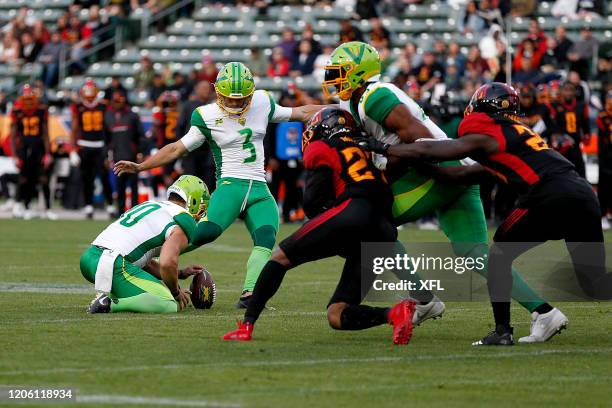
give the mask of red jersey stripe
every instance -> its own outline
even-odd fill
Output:
[[[302,226],[299,230],[294,233],[294,239],[298,240],[308,233],[335,216],[341,212],[347,207],[351,200],[350,198],[349,198],[337,206],[330,209],[324,212],[311,220]]]
[[[518,175],[527,183],[531,185],[536,183],[541,179],[528,164],[522,160],[517,156],[507,153],[497,153],[490,156],[489,159],[511,169]]]

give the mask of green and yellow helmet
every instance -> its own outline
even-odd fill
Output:
[[[325,67],[325,77],[322,86],[324,96],[328,98],[336,96],[343,100],[348,100],[353,92],[373,77],[380,74],[381,70],[381,66],[379,54],[375,48],[368,44],[363,42],[354,41],[342,44],[333,51],[330,58],[330,64]]]
[[[202,217],[206,212],[210,198],[210,194],[207,185],[198,177],[191,175],[183,175],[176,180],[167,190],[167,198],[169,199],[171,194],[176,194],[184,200],[186,204],[185,208],[194,218],[198,219]]]
[[[218,74],[214,85],[217,97],[217,102],[220,108],[231,114],[240,115],[247,111],[255,89],[255,85],[252,73],[242,62],[228,62]]]

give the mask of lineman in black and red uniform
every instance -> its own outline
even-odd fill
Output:
[[[368,153],[363,151],[352,139],[359,133],[355,121],[349,113],[337,108],[324,108],[312,118],[303,137],[304,166],[307,172],[304,199],[304,210],[311,219],[292,235],[281,242],[260,275],[245,313],[244,323],[240,324],[238,329],[224,335],[225,340],[250,341],[254,325],[266,303],[277,291],[287,271],[301,264],[337,255],[347,258],[335,292],[328,305],[328,320],[332,328],[340,330],[360,330],[388,323],[393,324],[393,340],[395,344],[408,344],[412,333],[412,321],[415,305],[414,301],[405,300],[389,309],[362,305],[360,243],[367,241],[394,242],[398,233],[392,223],[391,208],[392,198],[390,190],[382,174],[372,163]]]
[[[599,113],[596,122],[598,129],[598,153],[599,171],[598,194],[602,215],[602,227],[607,230],[611,228],[607,217],[608,213],[612,211],[612,91],[609,91],[606,96],[604,110]]]
[[[100,178],[109,213],[113,212],[112,192],[110,184],[108,169],[106,165],[107,155],[106,137],[104,129],[104,113],[106,109],[106,105],[102,103],[98,96],[99,90],[93,80],[88,79],[80,91],[81,102],[71,104],[72,122],[72,142],[74,149],[71,155],[71,162],[75,165],[80,165],[82,183],[85,205],[85,213],[88,218],[92,218],[94,211],[93,204],[94,184],[96,176]]]
[[[565,239],[581,287],[589,297],[597,299],[612,299],[612,274],[605,274],[605,254],[598,201],[587,181],[578,175],[571,163],[549,147],[541,137],[518,120],[519,98],[515,89],[500,83],[491,83],[483,86],[476,91],[466,110],[466,115],[458,129],[459,139],[444,141],[422,141],[408,145],[404,144],[389,146],[370,138],[360,142],[369,149],[379,153],[411,159],[448,160],[470,157],[479,163],[470,166],[452,167],[428,166],[433,176],[449,181],[462,182],[476,179],[485,172],[491,172],[518,192],[519,196],[518,206],[497,230],[490,253],[488,284],[497,329],[473,345],[510,345],[514,343],[510,321],[511,268],[513,260],[526,251],[548,240]],[[519,340],[523,342],[545,341],[567,325],[567,319],[559,310],[545,303],[535,310],[532,334]]]
[[[176,127],[180,116],[180,111],[178,107],[179,95],[177,91],[164,91],[157,100],[157,109],[153,114],[153,136],[156,143],[156,148],[161,149],[166,145],[175,141],[177,137]],[[169,185],[172,184],[178,175],[175,169],[175,161],[166,165],[161,169],[164,172],[160,175],[153,176],[153,189],[157,193],[157,184]]]
[[[27,83],[23,88],[22,93],[15,103],[11,113],[12,124],[11,129],[11,148],[17,160],[17,164],[20,171],[18,185],[18,204],[14,207],[13,216],[28,219],[32,217],[29,207],[31,200],[35,197],[37,190],[37,184],[41,185],[45,199],[47,217],[51,219],[57,218],[54,214],[50,212],[50,193],[46,171],[51,165],[50,145],[48,133],[48,111],[46,106],[40,103],[38,97],[32,88]]]
[[[567,82],[561,87],[561,97],[559,101],[552,103],[553,113],[553,117],[559,135],[552,135],[552,144],[555,149],[559,151],[571,162],[575,165],[576,169],[581,176],[585,178],[585,165],[580,147],[581,142],[588,142],[590,135],[589,115],[588,106],[584,103],[576,100],[576,89],[574,84]]]

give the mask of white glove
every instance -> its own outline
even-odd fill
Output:
[[[383,171],[386,170],[386,167],[388,160],[385,156],[377,153],[373,153],[372,156],[372,161],[373,163],[378,169]]]
[[[81,161],[79,154],[75,151],[72,151],[69,156],[69,161],[71,165],[72,166],[76,167],[80,165]]]

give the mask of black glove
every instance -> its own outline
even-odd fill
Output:
[[[354,139],[360,147],[368,151],[381,154],[386,155],[387,150],[390,146],[390,145],[377,140],[371,137],[362,137],[364,136]]]

